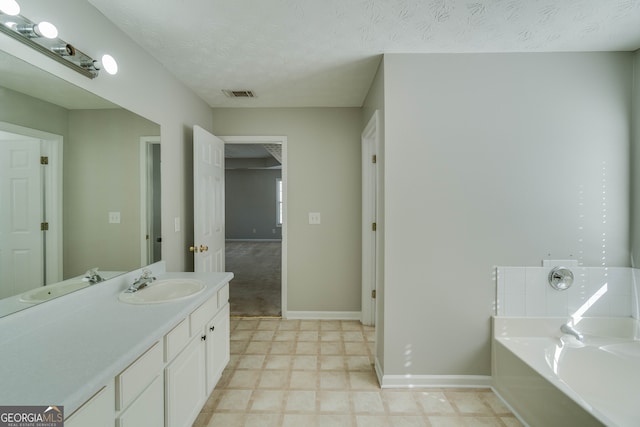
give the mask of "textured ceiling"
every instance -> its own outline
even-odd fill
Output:
[[[361,106],[374,75],[382,53],[604,51],[632,51],[640,48],[640,0],[164,0],[89,0],[93,5],[150,53],[172,73],[213,107],[247,107]],[[255,91],[256,97],[251,99],[232,99],[224,96],[223,89]]]

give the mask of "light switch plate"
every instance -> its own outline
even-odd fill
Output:
[[[119,212],[109,212],[108,215],[108,222],[112,224],[119,224],[121,221],[121,213]]]
[[[321,214],[318,212],[309,212],[309,224],[316,225],[321,224]]]

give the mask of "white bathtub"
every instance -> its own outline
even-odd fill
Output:
[[[583,344],[560,332],[560,326],[566,322],[567,318],[539,318],[495,317],[493,321],[492,374],[494,390],[506,401],[525,423],[533,427],[570,426],[640,426],[640,342],[638,338],[638,322],[631,318],[584,318],[575,326],[585,337]]]

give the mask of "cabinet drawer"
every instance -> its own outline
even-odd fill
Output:
[[[190,336],[193,336],[197,334],[201,334],[204,332],[204,328],[207,322],[216,314],[217,310],[217,295],[214,295],[208,300],[193,312],[190,316]]]
[[[168,333],[164,336],[165,363],[171,361],[186,345],[190,337],[189,328],[189,322],[186,318],[182,321]]]
[[[116,406],[118,410],[124,409],[148,386],[161,370],[163,366],[163,362],[162,347],[158,341],[153,346],[121,373],[116,378]]]
[[[229,283],[226,283],[217,293],[217,298],[218,306],[217,304],[218,309],[219,309],[226,305],[229,301]]]

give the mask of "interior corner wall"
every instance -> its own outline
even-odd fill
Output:
[[[376,243],[378,255],[376,270],[377,279],[376,298],[376,362],[379,368],[384,372],[384,353],[385,321],[384,312],[385,308],[384,253],[385,242],[384,237],[384,210],[380,207],[384,207],[384,142],[385,130],[384,75],[384,56],[379,65],[371,86],[363,103],[362,112],[362,129],[364,130],[377,110],[379,115],[378,132],[380,137],[377,158],[378,175],[377,180],[377,204],[379,208],[377,214],[377,235]]]
[[[225,169],[225,227],[226,239],[242,240],[247,239],[251,240],[255,239],[260,240],[281,239],[281,228],[277,223],[277,193],[276,180],[282,177],[281,169]]]
[[[114,77],[102,72],[96,79],[89,79],[8,37],[0,37],[0,49],[159,124],[161,128],[162,172],[163,257],[169,271],[188,271],[193,269],[193,255],[186,250],[193,241],[192,127],[197,124],[211,131],[211,109],[203,100],[181,83],[150,55],[112,23],[86,0],[61,0],[54,2],[46,0],[20,0],[22,14],[34,20],[47,20],[55,23],[64,39],[73,44],[81,43],[83,51],[93,56],[108,50],[119,63],[119,72]],[[181,228],[176,232],[174,225],[177,221]]]
[[[538,266],[543,258],[563,259],[573,258],[585,266],[629,266],[629,156],[632,53],[531,53],[527,54],[390,54],[384,60],[385,142],[385,330],[394,332],[385,334],[385,375],[490,375],[490,317],[494,314],[495,294],[494,265]]]
[[[632,111],[631,130],[632,130],[630,166],[631,170],[631,190],[630,194],[631,202],[631,262],[633,267],[640,268],[640,167],[635,165],[640,165],[640,49],[633,54],[633,88]]]
[[[361,205],[360,186],[361,179],[360,152],[361,114],[359,108],[213,108],[213,130],[216,135],[226,136],[263,135],[287,135],[287,191],[286,195],[287,247],[287,311],[360,311],[361,299]],[[308,212],[320,212],[321,225],[309,225]]]

